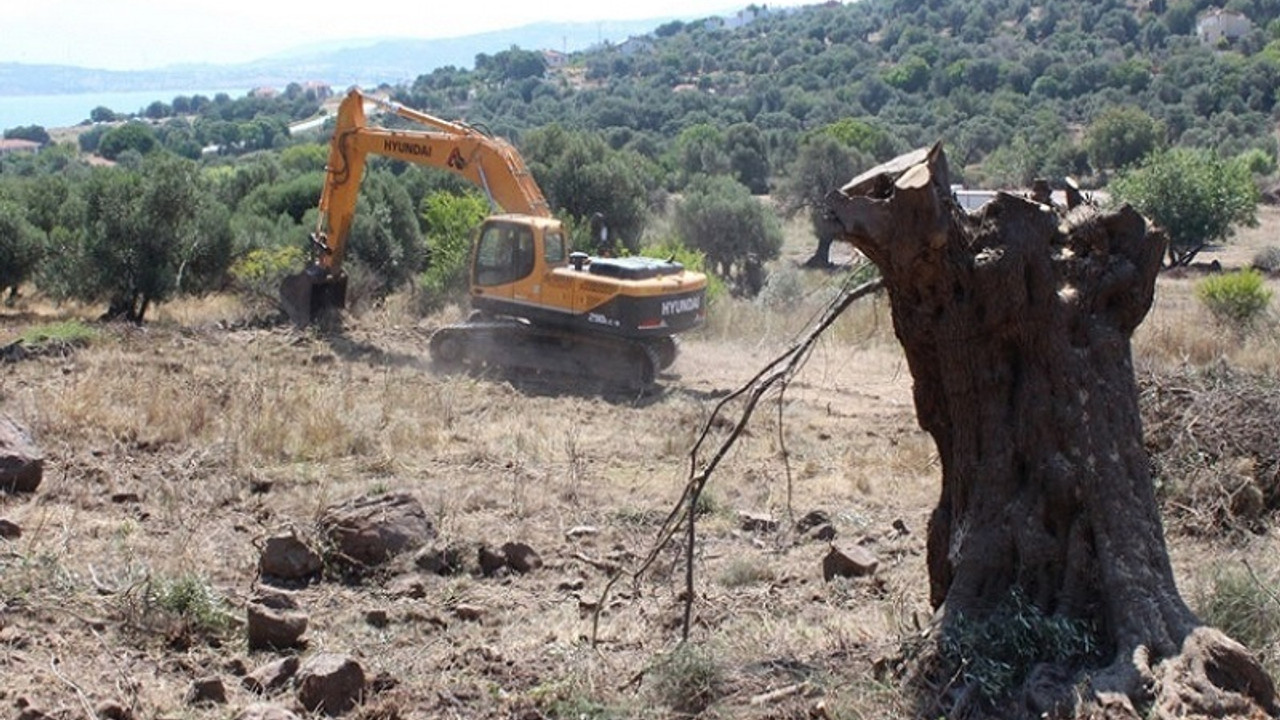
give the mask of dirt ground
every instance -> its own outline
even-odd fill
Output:
[[[932,442],[915,425],[909,376],[880,301],[861,304],[822,343],[786,394],[768,399],[712,479],[699,524],[691,652],[679,652],[685,571],[678,548],[663,549],[647,575],[622,580],[603,598],[611,564],[633,572],[690,476],[689,450],[716,404],[785,347],[819,307],[817,291],[799,305],[768,308],[726,303],[716,327],[689,337],[659,392],[638,398],[438,373],[430,367],[424,343],[434,325],[386,308],[350,319],[342,331],[327,334],[241,325],[174,311],[142,328],[99,325],[89,345],[0,365],[0,409],[30,429],[47,457],[43,484],[34,495],[0,495],[0,516],[22,529],[0,548],[0,717],[227,718],[262,700],[299,710],[292,688],[259,694],[245,686],[244,675],[285,656],[339,653],[356,658],[372,681],[353,716],[375,718],[678,717],[707,705],[705,716],[730,718],[893,718],[913,712],[893,682],[878,671],[929,618],[923,536],[940,475]],[[421,503],[438,536],[432,546],[528,543],[545,563],[531,573],[435,575],[417,568],[411,552],[360,578],[334,575],[288,586],[308,618],[305,648],[289,651],[250,650],[244,632],[246,604],[262,586],[257,564],[266,538],[289,530],[313,544],[324,508],[353,498],[408,493]],[[1183,593],[1193,594],[1209,561],[1276,556],[1272,532],[1230,547],[1209,539],[1171,539]],[[832,544],[795,531],[795,521],[814,510],[826,513],[840,547],[863,547],[879,561],[870,577],[824,581],[821,562]],[[66,311],[29,308],[0,313],[0,346]],[[192,704],[187,693],[202,678],[217,678],[225,688],[226,704]],[[752,528],[741,512],[778,520],[778,530]],[[712,448],[729,433],[734,414],[712,428]]]

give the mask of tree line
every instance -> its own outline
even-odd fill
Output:
[[[646,245],[688,248],[736,293],[757,293],[782,242],[776,215],[808,213],[818,238],[814,264],[822,264],[830,238],[823,230],[822,196],[861,170],[910,148],[944,141],[960,182],[979,187],[1021,187],[1040,177],[1074,176],[1087,186],[1110,186],[1137,201],[1161,173],[1154,162],[1194,162],[1240,194],[1225,224],[1220,217],[1179,225],[1198,228],[1173,261],[1188,261],[1197,246],[1228,234],[1233,224],[1250,221],[1255,179],[1275,174],[1277,147],[1271,129],[1280,70],[1280,0],[1231,0],[1226,8],[1250,18],[1251,32],[1209,47],[1194,35],[1205,0],[1152,1],[1139,11],[1119,0],[1079,3],[1060,0],[867,0],[783,11],[753,5],[753,21],[735,28],[715,19],[667,23],[637,41],[575,53],[565,67],[550,68],[542,52],[518,48],[478,56],[474,68],[438,67],[403,85],[380,88],[407,105],[468,122],[516,141],[545,193],[584,246],[592,216],[604,215],[621,252],[641,252]],[[5,135],[50,144],[37,155],[0,159],[0,287],[32,282],[54,296],[105,302],[120,316],[140,319],[152,303],[180,293],[232,288],[273,295],[272,278],[300,263],[323,179],[326,135],[290,137],[288,123],[319,113],[320,100],[295,84],[275,98],[177,97],[126,116],[98,107],[76,146],[53,146],[43,127],[12,128]],[[385,293],[412,283],[432,308],[461,285],[468,230],[487,209],[472,189],[434,171],[375,158],[363,188],[351,247],[356,292]],[[89,167],[86,152],[111,160],[113,167]],[[676,221],[659,225],[651,220],[669,210]]]

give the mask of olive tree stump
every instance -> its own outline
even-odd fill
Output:
[[[927,554],[931,602],[939,611],[940,637],[996,613],[1015,595],[1047,617],[1068,619],[1090,628],[1099,645],[1091,660],[1033,667],[1010,697],[978,707],[963,682],[951,684],[939,709],[953,716],[1060,717],[1280,717],[1273,682],[1244,647],[1199,622],[1176,588],[1144,449],[1130,343],[1132,333],[1150,309],[1166,239],[1130,207],[1104,212],[1074,197],[1070,209],[1004,193],[971,215],[958,206],[950,189],[946,159],[940,145],[911,152],[861,175],[826,199],[847,240],[879,267],[890,299],[894,328],[908,361],[919,423],[936,442],[942,469],[941,495],[930,519]]]

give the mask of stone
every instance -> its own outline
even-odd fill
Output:
[[[838,535],[836,528],[830,524],[824,524],[813,530],[806,536],[810,539],[818,541],[830,541],[835,539]]]
[[[134,716],[132,709],[126,707],[119,702],[108,700],[100,703],[95,709],[95,713],[96,717],[102,720],[133,720]]]
[[[359,702],[364,691],[366,679],[363,668],[356,660],[348,656],[331,653],[320,653],[308,659],[299,670],[297,677],[297,699],[309,712],[321,712],[328,715],[338,715],[351,709]]]
[[[379,565],[398,554],[421,547],[436,536],[434,527],[420,503],[411,495],[400,493],[357,498],[328,508],[322,513],[319,524],[339,560],[368,567]]]
[[[216,675],[195,679],[186,694],[186,701],[188,705],[223,704],[227,703],[226,690],[222,680]]]
[[[527,544],[519,542],[509,542],[503,544],[500,551],[505,558],[506,565],[516,572],[522,574],[526,574],[542,567],[544,561],[533,548]]]
[[[271,577],[283,580],[303,580],[319,574],[323,568],[323,561],[320,555],[313,550],[293,533],[283,533],[268,538],[259,559],[259,571],[265,577]]]
[[[600,533],[598,528],[594,526],[583,525],[571,528],[565,532],[565,537],[569,539],[577,539],[577,538],[594,536]]]
[[[830,582],[834,577],[861,577],[873,574],[878,567],[878,558],[871,552],[860,546],[852,546],[842,549],[832,545],[830,550],[822,561],[824,581]]]
[[[454,615],[465,622],[478,622],[482,621],[486,613],[485,609],[479,606],[466,604],[459,604],[453,608]]]
[[[391,621],[388,612],[384,609],[372,609],[365,612],[365,619],[366,623],[373,627],[381,629],[387,627]]]
[[[478,550],[478,563],[482,574],[486,576],[491,576],[495,574],[506,566],[506,557],[502,553],[493,551],[489,547],[481,545]]]
[[[795,528],[798,534],[807,534],[810,530],[824,525],[828,525],[832,523],[831,517],[825,511],[819,510],[813,510],[806,514],[797,521]]]
[[[291,656],[286,658],[264,665],[247,674],[243,679],[244,686],[251,691],[261,694],[265,694],[283,689],[297,673],[301,663],[297,656]]]
[[[309,619],[307,614],[298,610],[296,603],[291,597],[281,593],[260,595],[247,605],[247,627],[249,649],[289,649],[304,646],[301,637],[306,631]]]
[[[279,705],[268,703],[255,703],[245,708],[235,716],[234,720],[299,720],[298,716],[288,709]]]
[[[761,533],[772,533],[777,531],[778,527],[778,522],[771,517],[765,515],[741,512],[739,513],[740,527],[743,531]]]
[[[13,540],[19,539],[22,534],[22,530],[20,526],[6,519],[0,518],[0,539]]]
[[[39,487],[43,477],[44,457],[40,449],[36,446],[27,430],[6,415],[0,415],[0,491],[19,493],[32,493]]]
[[[416,567],[425,572],[445,576],[461,574],[467,571],[467,558],[474,553],[474,548],[464,543],[451,542],[443,545],[434,545],[426,547],[415,556],[414,561]]]

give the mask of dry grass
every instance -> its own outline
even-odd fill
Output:
[[[263,665],[277,655],[249,651],[237,625],[193,633],[192,619],[207,621],[220,598],[238,619],[255,585],[259,542],[283,528],[309,533],[328,504],[371,492],[408,492],[419,498],[446,542],[529,542],[547,562],[536,574],[499,578],[427,576],[397,565],[425,586],[423,598],[395,593],[395,571],[359,584],[318,583],[297,593],[310,618],[310,649],[348,653],[399,683],[364,709],[410,717],[673,717],[709,699],[708,717],[898,718],[912,714],[909,699],[874,677],[873,662],[897,652],[902,638],[929,617],[923,538],[939,475],[933,443],[915,426],[908,371],[892,335],[884,300],[860,303],[821,343],[781,402],[772,398],[712,481],[710,510],[701,522],[693,647],[675,663],[683,581],[678,552],[669,551],[638,585],[624,583],[603,609],[598,648],[590,648],[588,604],[597,601],[607,576],[579,558],[642,556],[687,478],[687,451],[715,403],[778,353],[833,293],[836,275],[802,274],[798,301],[780,306],[729,300],[713,308],[711,325],[687,338],[660,395],[640,400],[514,388],[507,383],[436,374],[425,359],[430,328],[460,316],[458,307],[421,321],[405,297],[357,313],[338,334],[243,328],[253,312],[223,298],[164,306],[146,329],[105,326],[91,344],[68,357],[43,357],[0,368],[1,409],[32,428],[49,459],[44,484],[35,496],[0,498],[0,514],[25,530],[17,542],[0,543],[0,666],[6,702],[21,696],[44,711],[71,716],[108,699],[132,708],[137,717],[224,718],[259,698],[242,688],[231,667]],[[1207,335],[1187,288],[1163,280],[1157,308],[1137,340],[1140,363],[1232,362],[1275,373],[1273,339],[1231,343]],[[830,513],[843,541],[864,541],[882,560],[877,579],[823,583],[819,566],[827,545],[795,538],[788,521],[816,508]],[[1219,550],[1199,540],[1176,537],[1172,548],[1180,579],[1190,584]],[[187,707],[182,697],[194,677],[223,676],[232,708]],[[36,305],[0,317],[0,340],[68,313]],[[784,523],[780,535],[740,531],[739,511],[771,514]],[[178,587],[200,603],[162,605],[153,589]],[[452,611],[462,603],[484,609],[480,622],[460,621]],[[798,693],[757,704],[752,698],[800,683]],[[390,624],[376,628],[363,618],[372,609],[387,610]],[[586,524],[599,533],[569,540],[565,530]]]

